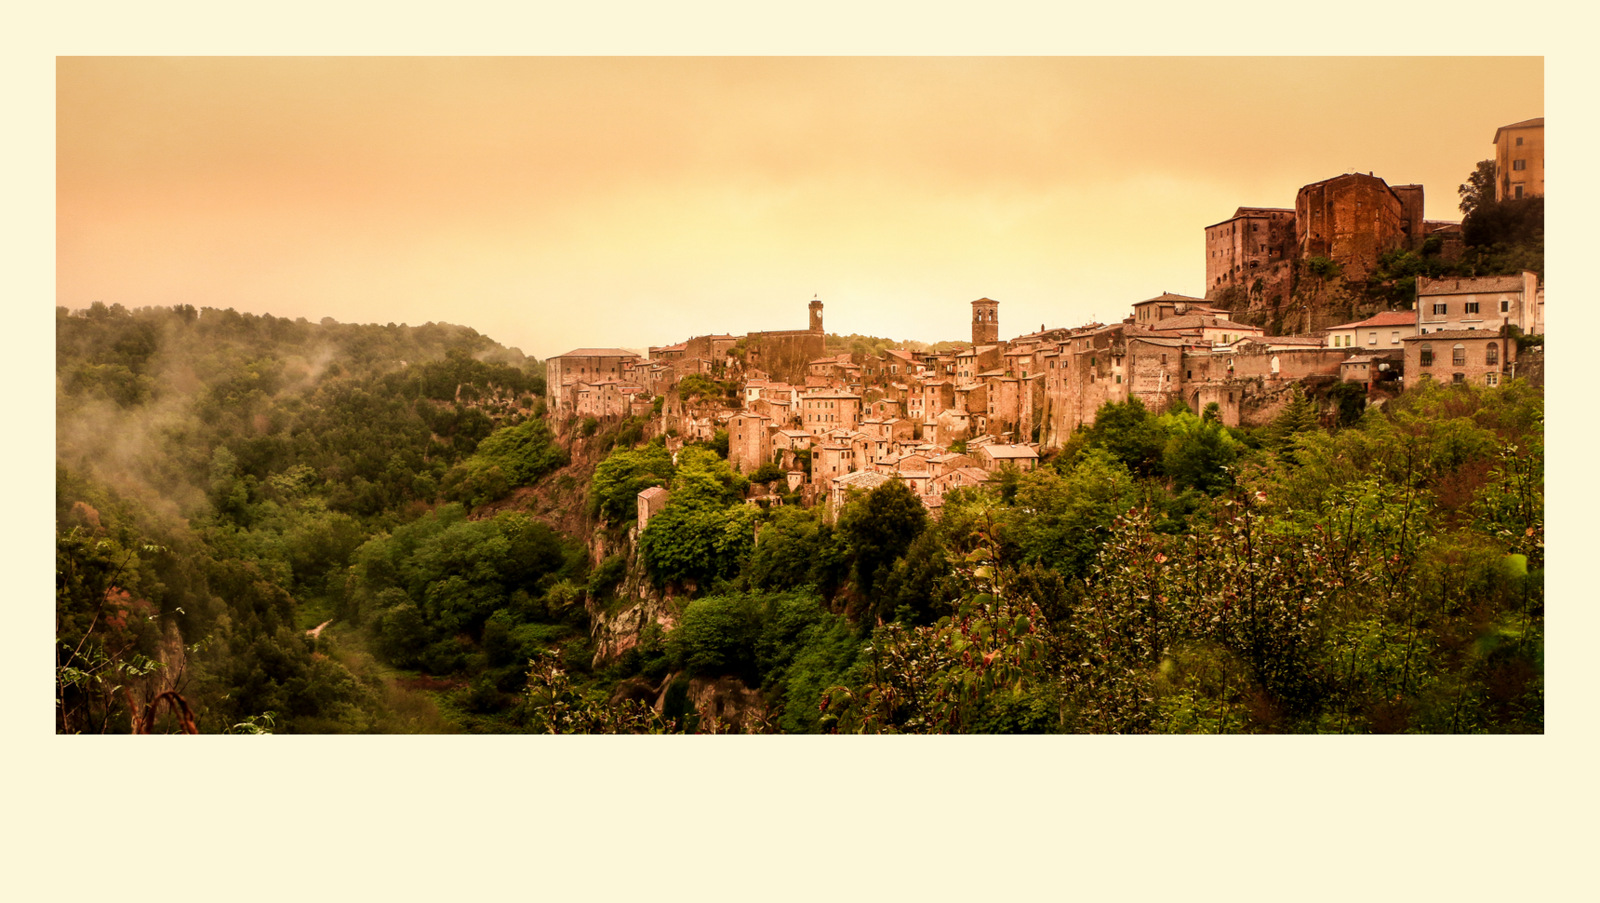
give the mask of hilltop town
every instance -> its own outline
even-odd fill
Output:
[[[838,505],[849,493],[899,478],[936,514],[947,491],[982,484],[1006,466],[1027,471],[1081,427],[1092,426],[1101,406],[1135,399],[1154,412],[1181,405],[1233,428],[1270,422],[1296,393],[1320,396],[1336,383],[1356,383],[1371,404],[1381,404],[1411,383],[1425,379],[1493,386],[1520,375],[1542,380],[1542,356],[1519,354],[1519,340],[1544,335],[1544,287],[1536,274],[1419,278],[1408,309],[1378,310],[1344,323],[1329,320],[1341,307],[1317,303],[1336,287],[1368,278],[1392,251],[1416,251],[1452,260],[1462,252],[1462,223],[1423,219],[1423,185],[1390,185],[1373,174],[1349,173],[1304,186],[1291,208],[1239,207],[1229,219],[1204,227],[1207,289],[1203,297],[1167,292],[1134,302],[1122,322],[1049,328],[1001,340],[1000,302],[986,297],[971,301],[971,344],[963,350],[826,353],[822,300],[810,300],[807,330],[701,335],[640,354],[619,348],[579,348],[547,360],[548,405],[554,420],[648,417],[674,449],[726,433],[728,461],[741,473],[781,471],[786,491],[769,490],[755,502]],[[1543,197],[1543,118],[1497,129],[1493,190],[1495,200]],[[640,499],[640,527],[666,503],[664,491]],[[1282,323],[1281,334],[1269,334],[1263,323]]]

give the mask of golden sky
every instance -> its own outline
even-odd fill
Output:
[[[1456,187],[1490,150],[1496,126],[1544,114],[1543,61],[1536,57],[1025,57],[61,58],[57,65],[57,300],[59,306],[189,304],[348,322],[459,322],[542,359],[581,346],[647,347],[705,333],[804,328],[809,298],[823,299],[827,330],[930,341],[968,338],[969,301],[984,295],[1001,301],[1001,335],[1124,317],[1131,303],[1163,292],[1204,293],[1203,229],[1244,205],[1291,207],[1299,186],[1353,170],[1425,186],[1428,218],[1459,219]]]

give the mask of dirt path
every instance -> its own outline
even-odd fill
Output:
[[[316,627],[307,631],[307,635],[314,639],[319,638],[322,631],[333,622],[332,618],[320,624]]]

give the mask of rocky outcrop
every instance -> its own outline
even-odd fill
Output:
[[[688,698],[699,718],[698,731],[702,733],[764,733],[767,712],[764,698],[759,691],[751,689],[734,677],[694,678],[689,683]]]
[[[591,611],[591,635],[596,643],[592,666],[597,668],[623,655],[638,645],[643,633],[652,626],[664,632],[669,631],[676,626],[675,608],[670,597],[657,598],[646,596],[613,613]]]

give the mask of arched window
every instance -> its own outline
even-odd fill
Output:
[[[1487,345],[1485,355],[1485,364],[1491,366],[1497,366],[1499,362],[1499,351],[1497,343],[1492,342]]]
[[[1420,356],[1419,365],[1422,367],[1431,367],[1433,364],[1433,352],[1431,343],[1422,343],[1420,350]]]
[[[1463,344],[1458,343],[1453,346],[1452,353],[1452,366],[1465,366],[1466,362],[1466,350]]]

